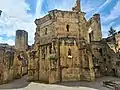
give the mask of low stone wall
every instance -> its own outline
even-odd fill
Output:
[[[10,62],[9,57],[8,58],[6,53],[4,57],[3,55],[4,59],[2,60],[0,60],[0,84],[4,84],[14,80],[17,79],[21,78],[23,75],[27,74],[27,68],[28,70],[27,65],[27,61],[26,60],[27,60],[27,56],[26,52],[20,52],[15,50],[14,56],[13,60],[14,58],[13,62],[14,60],[13,64],[10,64],[9,60]],[[18,55],[20,55],[21,54],[24,58],[26,62],[26,64],[24,61],[20,60],[19,61]]]
[[[4,84],[9,82],[13,80],[13,68],[10,68],[4,67],[2,71],[0,73],[0,84]]]
[[[28,81],[38,81],[38,76],[39,78],[38,73],[39,73],[38,66],[39,62],[38,61],[38,57],[36,57],[36,52],[32,51],[34,52],[29,51],[31,52],[28,52]]]
[[[14,66],[14,78],[16,79],[20,78],[24,75],[27,74],[27,59],[28,61],[27,53],[25,52],[16,51],[14,55],[14,63],[13,68]]]

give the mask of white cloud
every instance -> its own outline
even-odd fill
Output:
[[[14,45],[14,40],[10,39],[9,39],[3,43],[7,42],[11,45]]]
[[[39,18],[45,14],[43,14],[41,13],[42,9],[41,6],[42,8],[43,3],[45,0],[37,0],[36,12],[34,16],[32,14],[28,14],[27,11],[30,10],[29,4],[24,1],[26,0],[0,0],[0,8],[3,12],[1,17],[0,18],[0,35],[6,34],[8,37],[13,36],[15,36],[15,31],[18,29],[22,29],[27,31],[29,35],[29,44],[35,43],[34,42],[34,36],[36,25],[34,24],[34,20],[37,18]],[[94,10],[94,9],[96,10],[92,13],[97,12],[98,12],[104,8],[111,0],[100,0],[100,2],[96,1],[96,0],[82,0],[81,7],[82,7],[82,11],[88,12]],[[55,9],[66,10],[72,10],[72,8],[74,5],[76,0],[70,0],[68,1],[64,0],[58,1],[60,0],[46,0],[46,6],[49,10]],[[107,18],[102,17],[102,20],[106,20],[107,21],[112,20],[120,16],[120,9],[119,11],[120,5],[120,1],[118,0],[118,2],[111,12],[109,16]],[[13,44],[14,42],[14,40],[10,39],[6,41],[5,41],[6,43]],[[109,29],[109,26],[112,24],[106,26],[102,26],[102,27],[104,31]],[[0,42],[4,42],[2,39],[0,39]],[[98,5],[93,2],[95,1],[97,4],[98,2]],[[84,1],[84,3],[82,2]],[[106,35],[105,33],[104,35]]]
[[[119,25],[115,27],[115,30],[120,31],[120,25]]]
[[[0,43],[8,43],[10,45],[14,45],[14,40],[12,39],[3,40],[2,36],[1,38],[0,36]]]
[[[120,29],[120,25],[114,26],[116,24],[116,20],[114,19],[118,19],[116,18],[120,17],[120,9],[119,11],[120,5],[120,1],[118,0],[116,4],[113,8],[113,10],[112,8],[110,14],[106,16],[102,16],[101,19],[102,23],[103,37],[107,37],[108,35],[108,31],[111,26],[116,30],[119,31]],[[111,3],[111,0],[107,0],[105,4],[105,5],[102,6],[104,9],[104,6],[106,6],[106,3],[107,5],[110,1]],[[101,7],[101,9],[102,9],[102,8]],[[118,24],[118,23],[117,22],[117,24]]]
[[[83,7],[81,7],[83,11],[87,12],[91,12],[92,11],[97,12],[101,9],[102,9],[104,5],[106,5],[108,1],[111,1],[109,0],[99,0],[99,2],[96,0],[81,0],[82,6]]]
[[[110,13],[107,17],[103,17],[105,18],[105,21],[110,21],[115,19],[119,17],[120,17],[120,9],[119,11],[120,7],[120,1],[117,2],[117,3],[113,8]]]
[[[45,0],[46,6],[44,7],[46,7],[50,10],[56,9],[61,10],[72,10],[72,8],[74,5],[76,1],[77,0],[70,0],[68,1],[64,0],[58,1],[60,0],[51,0],[53,1],[49,0]],[[46,11],[46,8],[44,8],[43,12]]]
[[[44,0],[37,0],[36,12],[35,17],[38,18],[42,16],[40,12],[41,12],[42,6]]]
[[[1,16],[0,19],[0,35],[6,34],[8,36],[15,36],[15,31],[18,29],[22,29],[28,31],[29,35],[29,44],[33,43],[34,39],[35,26],[34,21],[35,17],[30,14],[27,13],[27,10],[31,10],[30,9],[29,5],[24,1],[26,0],[0,0],[0,9],[3,11]],[[7,41],[6,42],[6,43],[13,44],[13,40],[9,40]],[[0,42],[2,42],[1,39]]]
[[[98,8],[97,12],[101,12],[99,11],[105,8],[104,7],[108,5],[112,0],[107,0]]]

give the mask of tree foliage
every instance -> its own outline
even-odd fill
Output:
[[[115,28],[114,30],[113,27],[110,27],[109,33],[108,36],[113,36],[116,32]]]

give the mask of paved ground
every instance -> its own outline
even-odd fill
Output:
[[[0,90],[7,90],[5,89],[14,90],[110,90],[102,86],[102,82],[105,80],[119,80],[118,78],[112,77],[104,77],[100,78],[93,82],[83,82],[85,81],[77,82],[63,82],[56,85],[52,84],[53,85],[44,84],[34,83],[30,83],[26,81],[26,76],[23,77],[23,78],[16,80],[8,84],[0,85]]]
[[[29,82],[27,82],[26,79],[27,76],[25,76],[20,79],[14,80],[13,82],[6,84],[0,85],[0,90],[7,89],[13,89],[22,88],[27,86],[31,83]]]
[[[120,80],[120,78],[110,77],[106,76],[108,77],[104,77],[96,79],[96,81],[92,82],[87,82],[83,81],[79,82],[64,82],[59,84],[62,85],[70,87],[79,87],[80,86],[93,88],[99,90],[110,90],[107,88],[103,87],[103,81],[112,80]]]

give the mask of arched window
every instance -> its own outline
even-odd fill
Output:
[[[69,47],[68,52],[68,56],[71,56],[71,49]]]
[[[99,50],[101,57],[103,55],[102,50],[102,48],[100,48]]]
[[[66,28],[68,33],[69,31],[69,27],[70,27],[67,23]]]
[[[92,30],[89,34],[89,37],[90,43],[93,39],[93,32]]]

